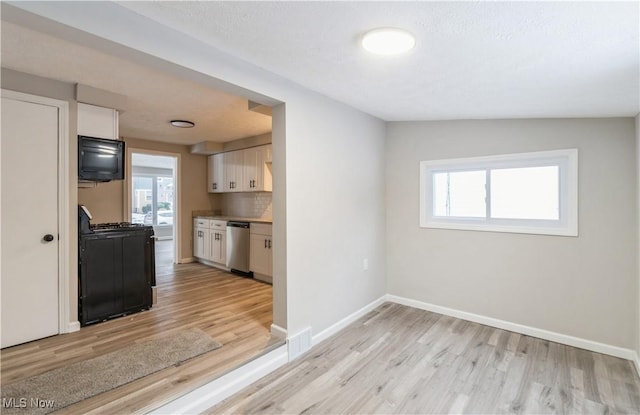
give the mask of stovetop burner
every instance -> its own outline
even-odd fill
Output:
[[[147,229],[152,226],[137,223],[123,222],[114,222],[112,223],[108,223],[92,224],[89,228],[93,231],[116,230],[143,229]]]

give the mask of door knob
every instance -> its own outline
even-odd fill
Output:
[[[50,242],[54,240],[54,236],[50,234],[45,234],[43,238],[45,242]]]

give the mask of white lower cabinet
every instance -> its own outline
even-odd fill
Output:
[[[202,262],[206,263],[210,262],[224,267],[226,263],[226,221],[203,219],[194,219],[194,244],[193,248],[194,256]]]
[[[203,219],[194,219],[194,235],[193,252],[195,257],[199,259],[208,259],[210,255],[210,231],[209,227],[210,225],[209,220]]]
[[[226,231],[221,231],[212,229],[210,232],[211,262],[212,261],[223,265],[226,264]]]
[[[267,282],[272,283],[273,266],[272,251],[272,225],[268,224],[252,223],[250,227],[250,269],[254,274],[254,278]]]

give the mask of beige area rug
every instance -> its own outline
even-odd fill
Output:
[[[198,328],[194,328],[161,338],[134,345],[94,358],[49,371],[39,375],[1,387],[2,405],[0,409],[1,414],[46,414],[123,385],[168,367],[179,364],[187,360],[212,350],[218,349],[222,345]]]

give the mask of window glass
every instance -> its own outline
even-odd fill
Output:
[[[492,218],[546,220],[559,220],[560,216],[559,195],[559,166],[545,166],[541,167],[495,169],[490,171],[491,192],[490,207]]]
[[[434,216],[478,218],[486,216],[485,195],[486,172],[482,170],[479,171],[445,172],[433,174],[434,186]]]

